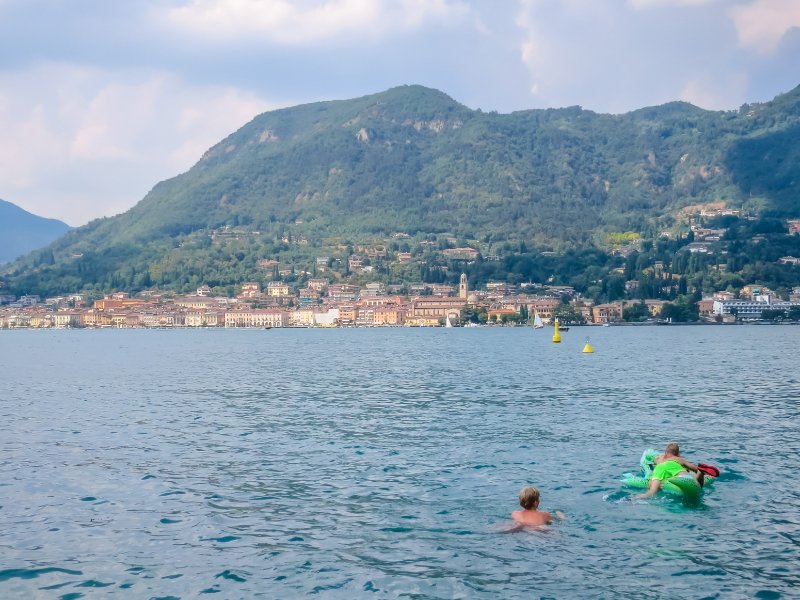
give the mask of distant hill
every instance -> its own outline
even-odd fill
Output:
[[[485,255],[505,255],[519,248],[557,251],[601,246],[609,235],[632,231],[653,239],[663,227],[673,226],[682,207],[712,203],[779,217],[800,217],[800,87],[769,102],[745,105],[736,111],[707,111],[680,101],[618,115],[599,114],[576,107],[497,114],[471,110],[439,91],[419,86],[404,86],[353,100],[314,103],[261,114],[209,150],[190,171],[156,185],[144,199],[126,213],[75,229],[49,247],[47,257],[34,253],[6,269],[7,287],[18,292],[54,293],[88,288],[137,290],[153,285],[185,291],[202,282],[225,286],[266,276],[258,266],[271,258],[310,271],[314,256],[340,256],[361,244],[385,244],[397,238],[477,247]]]
[[[0,263],[8,262],[37,249],[43,248],[68,231],[70,226],[58,220],[44,218],[32,214],[11,203],[0,199]]]

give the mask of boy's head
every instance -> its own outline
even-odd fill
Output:
[[[680,456],[679,444],[672,442],[667,445],[665,449],[665,455]]]
[[[540,493],[537,488],[530,486],[526,486],[520,491],[519,498],[520,506],[527,510],[534,509],[539,505]]]

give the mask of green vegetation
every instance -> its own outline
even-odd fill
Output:
[[[651,314],[644,302],[640,302],[627,307],[623,311],[623,320],[630,322],[640,322],[645,321],[651,318]]]
[[[287,280],[299,285],[312,276],[355,281],[455,283],[463,270],[476,287],[490,281],[570,285],[598,302],[629,298],[662,298],[674,305],[673,321],[692,317],[682,298],[755,281],[782,291],[799,284],[798,267],[776,263],[781,256],[800,256],[800,236],[787,236],[785,218],[800,216],[800,87],[765,104],[744,105],[738,112],[710,112],[679,102],[619,115],[601,115],[578,108],[523,111],[505,115],[470,110],[437,91],[417,86],[407,86],[353,100],[311,104],[262,114],[211,149],[189,172],[160,183],[130,211],[71,231],[50,246],[6,266],[0,291],[49,295],[80,291],[97,294],[115,290],[134,292],[153,287],[188,292],[205,283],[217,292],[232,293],[243,281]],[[698,213],[689,206],[726,206],[739,214],[703,218],[702,226],[725,229],[723,239],[709,243],[707,253],[691,253],[686,246],[694,240],[686,215]],[[442,254],[443,249],[472,247],[481,253],[475,260],[454,260]],[[363,266],[350,270],[348,258],[360,254]],[[397,260],[398,253],[411,253],[411,260]]]

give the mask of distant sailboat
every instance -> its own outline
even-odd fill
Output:
[[[542,320],[538,312],[536,312],[534,317],[533,326],[534,329],[540,329],[544,327],[543,321]]]
[[[449,315],[446,318],[445,328],[446,327],[448,328],[453,327],[452,323],[451,323]]]

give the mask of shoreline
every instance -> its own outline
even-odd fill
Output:
[[[249,327],[225,327],[172,325],[174,326],[142,327],[96,326],[80,327],[10,327],[0,328],[0,332],[9,331],[43,331],[54,330],[58,331],[128,330],[257,330],[288,329],[292,330],[305,329],[320,329],[324,330],[351,329],[448,329],[444,326],[373,325],[369,326],[311,326],[307,325],[297,326]],[[800,321],[774,322],[754,322],[718,323],[706,322],[665,323],[661,322],[614,322],[606,324],[596,323],[572,324],[567,325],[570,329],[574,328],[623,327],[686,327],[707,326],[720,327],[743,326],[800,326]],[[489,329],[500,328],[531,328],[527,325],[503,325],[483,324],[475,326],[454,326],[453,329],[485,328]],[[544,331],[553,330],[549,325]]]

